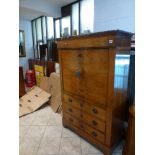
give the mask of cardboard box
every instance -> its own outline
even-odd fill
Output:
[[[20,118],[22,116],[33,112],[39,108],[44,104],[48,102],[50,98],[51,94],[50,94],[46,92],[42,89],[36,86],[34,86],[29,92],[20,98],[19,103],[19,114]]]

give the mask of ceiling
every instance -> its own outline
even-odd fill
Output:
[[[71,3],[77,0],[19,0],[19,18],[22,19],[27,20],[31,20],[43,15],[47,16],[51,16],[57,18],[55,17],[60,17],[61,15],[61,7]]]

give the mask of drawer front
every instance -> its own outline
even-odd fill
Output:
[[[99,36],[97,37],[92,37],[86,38],[88,37],[83,38],[79,38],[67,40],[58,41],[58,48],[63,48],[65,49],[72,48],[76,49],[74,48],[86,48],[97,47],[114,46],[115,44],[114,36]]]
[[[70,106],[72,106],[81,110],[81,109],[83,106],[84,102],[82,100],[78,100],[69,95],[65,94],[64,93],[64,98],[63,98],[65,103]]]
[[[99,132],[93,128],[92,128],[81,121],[78,120],[72,117],[67,114],[64,114],[64,119],[65,119],[80,129],[84,131],[90,135],[92,137],[99,141],[103,144],[104,144],[105,140],[105,135],[103,133]]]
[[[78,108],[78,109],[83,111],[83,113],[86,112],[94,117],[95,117],[104,121],[106,120],[106,111],[103,109],[91,104],[89,104],[81,100],[77,99],[76,99],[73,97],[69,95],[65,94],[64,95],[64,101],[67,105],[72,106],[76,108]]]
[[[80,120],[85,122],[92,127],[104,133],[105,133],[105,121],[102,121],[96,118],[91,115],[87,114],[86,112],[82,112],[80,115]]]
[[[98,130],[104,133],[105,133],[105,121],[102,121],[89,114],[85,112],[83,112],[71,106],[65,105],[64,108],[65,106],[64,110],[65,108],[64,112],[66,112],[71,115],[74,116],[80,120],[85,122],[85,123]]]
[[[68,114],[72,114],[71,115],[76,117],[77,118],[81,117],[80,116],[80,111],[76,109],[71,106],[68,106],[68,105],[64,103],[63,106],[63,113],[67,112]]]

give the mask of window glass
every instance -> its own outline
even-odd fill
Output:
[[[62,36],[66,36],[70,35],[70,16],[66,16],[68,17],[63,17],[62,20]]]
[[[118,54],[120,55],[116,55],[115,64],[115,77],[114,84],[114,88],[121,89],[126,89],[128,84],[128,79],[129,67],[130,59],[130,55],[122,55]]]
[[[81,9],[80,13],[80,17],[81,27],[80,26],[81,33],[86,33],[93,32],[94,18],[94,0],[84,0],[80,2]]]
[[[43,42],[46,43],[46,24],[45,17],[42,17],[42,21],[43,29]]]
[[[37,40],[42,40],[42,35],[41,22],[41,18],[40,18],[36,20],[37,34]]]
[[[48,39],[52,39],[54,36],[53,22],[53,17],[47,17],[47,30],[48,34],[47,35]]]
[[[78,36],[79,32],[79,3],[76,3],[72,5],[72,34],[75,35],[77,34]]]
[[[55,20],[55,26],[56,36],[54,37],[59,38],[60,38],[60,20],[58,19],[59,20]]]

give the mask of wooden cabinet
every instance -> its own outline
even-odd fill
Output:
[[[60,66],[61,80],[62,93],[63,109],[63,125],[71,129],[78,134],[89,141],[92,144],[101,150],[107,155],[111,154],[115,146],[120,139],[123,128],[123,123],[125,112],[126,107],[127,109],[128,103],[127,91],[128,85],[128,72],[130,64],[130,42],[131,34],[123,31],[113,31],[97,33],[83,36],[72,37],[65,39],[59,39],[57,44],[58,48]]]
[[[129,116],[128,127],[127,136],[125,144],[123,151],[123,155],[135,155],[135,107],[133,104],[129,109]]]

